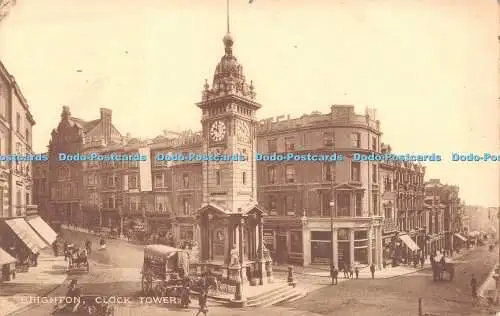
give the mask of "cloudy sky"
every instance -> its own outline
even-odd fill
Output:
[[[231,31],[235,39],[235,53],[244,66],[247,78],[254,80],[259,100],[263,105],[260,118],[289,114],[296,116],[316,110],[326,112],[331,104],[354,104],[359,113],[367,106],[377,108],[384,134],[384,142],[390,143],[396,152],[443,153],[444,162],[429,165],[427,176],[460,186],[462,197],[470,204],[499,205],[499,169],[496,163],[450,163],[450,152],[499,152],[497,89],[497,2],[490,0],[345,0],[256,0],[250,6],[247,0],[231,0]],[[223,53],[222,38],[225,32],[225,0],[147,0],[135,1],[113,0],[20,0],[0,27],[0,57],[19,83],[29,102],[37,122],[34,141],[36,151],[44,151],[52,129],[57,125],[62,105],[69,105],[73,115],[90,120],[98,117],[100,107],[112,108],[114,122],[121,132],[143,137],[157,136],[164,129],[199,129],[200,112],[194,103],[200,100],[204,78],[211,78],[216,64]]]

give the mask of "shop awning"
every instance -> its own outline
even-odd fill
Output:
[[[28,224],[32,227],[48,245],[52,245],[54,241],[55,241],[57,237],[57,233],[39,216],[35,217],[27,220]]]
[[[398,236],[400,240],[402,240],[407,247],[412,251],[416,251],[420,249],[418,245],[413,241],[409,235],[405,234],[403,235]]]
[[[6,220],[5,222],[27,247],[30,250],[34,253],[38,253],[42,249],[46,248],[47,246],[46,244],[37,234],[23,218],[17,218],[15,219]]]
[[[1,248],[0,249],[0,266],[5,264],[14,263],[18,261],[18,260],[11,256],[8,252]]]
[[[467,240],[465,237],[458,233],[456,233],[453,235],[464,242],[468,241]]]

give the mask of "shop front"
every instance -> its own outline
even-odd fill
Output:
[[[327,231],[311,231],[311,264],[330,264],[332,257],[332,250],[333,252],[332,243],[331,232]]]
[[[393,233],[389,234],[383,235],[382,239],[383,253],[383,266],[393,265],[396,249],[396,243],[395,241],[396,233]]]
[[[263,237],[263,243],[269,250],[274,263],[281,264],[291,264],[304,265],[304,258],[302,222],[296,218],[287,219],[280,218],[266,217],[264,222]]]

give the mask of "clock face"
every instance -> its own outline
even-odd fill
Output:
[[[224,137],[226,133],[226,127],[223,121],[217,121],[213,123],[210,128],[210,137],[215,141],[221,141]]]
[[[249,142],[250,138],[250,131],[249,124],[245,121],[238,121],[237,126],[238,140],[242,142]]]

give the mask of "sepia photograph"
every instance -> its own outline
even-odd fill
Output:
[[[181,315],[204,316],[274,315],[305,316],[439,316],[500,315],[500,167],[499,2],[491,0],[91,0],[0,0],[0,316],[92,315],[97,316]]]

